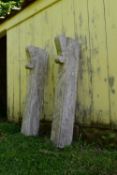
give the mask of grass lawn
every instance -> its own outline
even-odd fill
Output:
[[[26,137],[20,134],[19,128],[16,124],[10,123],[1,122],[0,125],[0,175],[117,175],[117,150],[113,149],[105,148],[102,149],[95,145],[88,145],[80,141],[75,143],[71,147],[67,147],[63,150],[59,150],[55,148],[53,144],[50,142],[48,138],[30,137]]]

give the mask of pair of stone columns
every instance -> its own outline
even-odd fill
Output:
[[[70,38],[66,37],[62,35],[63,36],[60,36],[55,39],[55,43],[58,55],[58,57],[55,61],[59,64],[58,78],[55,93],[55,104],[53,112],[53,118],[51,135],[51,139],[54,144],[59,148],[63,148],[66,146],[71,144],[73,136],[73,131],[75,116],[75,112],[77,92],[79,61],[79,45],[77,41],[77,40]],[[26,67],[31,70],[29,80],[28,90],[27,97],[27,101],[24,113],[22,124],[21,132],[25,135],[30,136],[34,136],[38,135],[40,119],[40,117],[43,111],[44,88],[44,84],[46,75],[46,71],[48,62],[48,55],[45,50],[36,47],[30,46],[27,49],[27,50],[31,59],[30,58],[30,63]]]

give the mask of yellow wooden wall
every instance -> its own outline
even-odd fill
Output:
[[[7,29],[7,49],[8,47],[7,56],[8,60],[7,64],[8,70],[8,115],[10,120],[19,120],[25,105],[25,99],[27,88],[27,81],[29,73],[24,67],[28,60],[25,51],[25,47],[31,44],[37,46],[44,48],[49,52],[49,58],[48,71],[44,93],[44,114],[42,118],[47,120],[51,120],[54,106],[54,94],[56,85],[57,67],[53,60],[57,57],[54,43],[54,39],[56,36],[64,33],[68,36],[78,38],[81,46],[81,50],[80,67],[78,83],[78,93],[76,113],[76,121],[84,125],[88,125],[106,127],[117,127],[117,13],[116,9],[117,5],[117,0],[58,0],[41,0],[36,2],[22,12],[11,19],[9,23],[7,22],[2,24],[0,33],[10,22],[10,26],[14,20],[17,23]],[[30,12],[31,8],[33,10],[31,15],[24,20],[18,21],[21,18]],[[45,6],[37,12],[37,6],[43,6],[42,1],[45,3]],[[49,1],[51,5],[46,5]]]

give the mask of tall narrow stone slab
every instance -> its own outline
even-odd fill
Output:
[[[40,118],[43,112],[43,108],[44,92],[44,85],[46,73],[47,67],[47,62],[48,56],[46,52],[42,49],[33,46],[29,46],[27,49],[27,53],[28,53],[30,59],[30,63],[25,67],[30,70],[29,80],[27,92],[27,99],[23,117],[22,125],[21,129],[21,133],[22,133],[27,136],[35,136],[38,134]]]
[[[52,130],[51,135],[51,139],[55,145],[59,148],[64,148],[64,146],[70,145],[72,141],[73,135],[73,130],[75,115],[76,100],[77,94],[77,83],[78,77],[79,57],[79,45],[77,41],[75,39],[67,38],[65,36],[61,36],[55,39],[56,48],[58,53],[58,57],[55,62],[59,64],[58,81],[56,88],[55,99],[55,107],[53,117]]]

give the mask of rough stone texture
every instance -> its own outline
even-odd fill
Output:
[[[65,36],[61,36],[57,38],[56,37],[55,42],[58,54],[59,55],[57,59],[56,58],[56,63],[58,63],[59,64],[58,81],[56,88],[55,101],[55,107],[53,117],[52,129],[51,136],[51,140],[55,143],[58,148],[63,148],[63,147],[71,144],[73,136],[73,130],[75,115],[75,111],[77,92],[77,83],[78,77],[79,57],[79,45],[77,41],[73,39],[69,38],[66,38]]]
[[[30,63],[25,67],[30,70],[29,80],[27,98],[26,105],[23,117],[21,132],[22,133],[25,135],[30,136],[35,136],[37,135],[39,130],[39,126],[40,118],[43,112],[43,108],[44,90],[44,85],[46,73],[47,68],[47,64],[48,56],[46,52],[42,49],[33,46],[29,46],[27,49],[27,52],[30,58]]]

